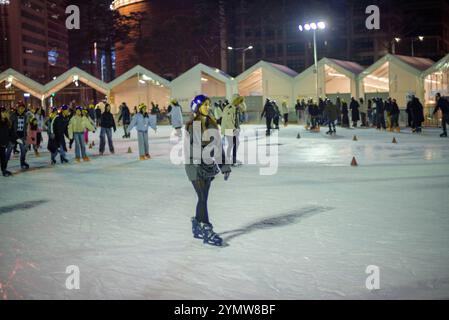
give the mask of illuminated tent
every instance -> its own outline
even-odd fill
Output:
[[[59,76],[55,79],[44,86],[45,92],[44,94],[45,98],[50,98],[53,94],[57,94],[63,90],[67,87],[73,90],[77,89],[77,98],[75,99],[79,104],[88,103],[88,94],[87,90],[80,86],[80,83],[85,84],[89,88],[91,88],[104,95],[105,96],[109,96],[109,88],[107,84],[86,72],[76,67],[75,67],[65,72]],[[100,101],[103,97],[99,97]]]
[[[327,97],[332,100],[336,100],[337,96],[339,96],[347,101],[349,101],[351,97],[358,97],[357,77],[364,69],[362,66],[354,62],[327,58],[323,58],[318,63],[318,95],[321,97]],[[310,98],[316,100],[317,93],[316,86],[316,78],[314,70],[314,64],[294,79],[294,85],[293,89],[295,99],[304,99],[306,100]]]
[[[37,98],[40,102],[42,106],[44,102],[43,96],[45,91],[44,86],[37,82],[31,79],[12,69],[8,69],[1,73],[0,74],[0,83],[5,89],[6,93],[14,87],[20,90],[24,93],[28,93],[32,96]],[[17,99],[14,95],[14,99],[7,99],[14,102]],[[20,96],[19,100],[24,100],[24,98]],[[1,97],[0,100],[4,101]],[[15,92],[13,89],[11,92]]]
[[[113,107],[113,113],[117,113],[121,103],[125,102],[131,110],[141,103],[145,103],[150,108],[152,102],[159,105],[160,108],[168,107],[170,95],[170,82],[140,65],[138,65],[120,76],[108,84],[110,91],[110,100]]]
[[[197,95],[204,94],[211,98],[212,102],[219,100],[230,99],[232,95],[232,79],[229,75],[218,69],[210,67],[200,63],[179,76],[171,82],[172,90],[172,98],[176,98],[185,111],[189,109],[191,100]]]
[[[422,73],[421,77],[424,84],[424,100],[426,105],[435,105],[435,95],[439,92],[443,96],[449,97],[449,54],[442,59],[436,63],[431,67]]]
[[[253,119],[261,113],[264,105],[265,99],[277,100],[279,107],[285,99],[289,105],[291,110],[293,110],[293,90],[292,86],[293,78],[297,76],[297,72],[283,65],[261,61],[256,64],[241,74],[234,80],[233,93],[238,94],[244,97],[246,102],[250,119]]]
[[[359,79],[359,86],[360,94],[368,99],[374,97],[378,97],[385,98],[390,97],[397,100],[398,105],[402,110],[406,107],[408,96],[415,95],[423,101],[424,95],[424,88],[423,83],[420,79],[422,72],[430,68],[435,63],[430,59],[388,54],[382,58],[360,74]]]

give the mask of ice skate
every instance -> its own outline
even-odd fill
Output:
[[[222,246],[223,241],[221,237],[216,233],[213,231],[213,227],[212,224],[208,223],[200,223],[203,239],[203,243],[206,244],[217,246]]]
[[[77,163],[80,163],[81,161],[81,159],[79,158],[75,158],[75,162]]]
[[[36,150],[35,153],[35,157],[40,157],[40,155],[39,151]]]
[[[447,132],[443,132],[445,133],[440,134],[440,138],[441,137],[444,138],[442,137],[447,137]]]
[[[146,154],[145,156],[145,160],[150,160],[151,158],[150,154]]]
[[[60,162],[61,160],[61,164],[68,163],[69,162],[66,158],[62,157],[61,156]]]
[[[52,159],[51,161],[51,165],[56,165],[57,161],[56,163],[56,160]]]
[[[146,160],[145,156],[141,156],[140,155],[139,160],[142,161]]]
[[[203,236],[202,231],[200,225],[200,224],[196,218],[194,216],[191,220],[192,224],[192,231],[194,238],[199,239],[203,239]]]
[[[26,170],[30,169],[29,168],[29,165],[25,162],[21,164],[21,169]]]
[[[83,161],[88,162],[90,161],[90,158],[86,156],[87,157],[83,157]]]
[[[2,174],[4,177],[8,177],[12,176],[12,173],[9,171],[6,170],[2,172]]]

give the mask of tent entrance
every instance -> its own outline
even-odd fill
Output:
[[[263,96],[263,80],[262,71],[261,67],[250,74],[247,78],[243,80],[238,83],[238,87],[239,95],[244,97],[255,96]]]
[[[207,96],[210,97],[225,97],[226,95],[226,87],[225,83],[222,82],[213,77],[212,77],[207,74],[202,72],[201,75],[201,92]]]
[[[390,91],[389,84],[389,62],[386,62],[380,67],[374,71],[363,79],[364,93],[387,93]]]
[[[351,81],[349,77],[339,72],[335,69],[325,64],[325,90],[326,96],[338,94],[350,94],[351,90]]]

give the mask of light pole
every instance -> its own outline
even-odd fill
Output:
[[[228,50],[233,51],[242,51],[242,73],[245,71],[246,67],[246,51],[251,50],[254,48],[251,44],[250,46],[246,47],[236,48],[231,47],[233,46],[228,46]]]
[[[395,39],[394,37],[392,49],[392,54],[396,54],[396,43],[398,43],[402,40],[398,37],[396,37]]]
[[[418,40],[422,42],[424,39],[424,37],[423,36],[419,36],[416,38],[412,38],[411,41],[411,54],[413,58],[415,53],[414,50],[414,43],[417,39]]]
[[[317,102],[318,104],[319,98],[319,94],[318,90],[319,86],[318,81],[318,69],[317,52],[316,37],[316,33],[317,29],[323,30],[327,27],[326,26],[325,22],[320,21],[322,22],[315,23],[315,22],[311,23],[307,23],[298,27],[301,32],[305,31],[309,31],[312,30],[313,32],[314,52],[314,68],[316,79],[316,92]]]

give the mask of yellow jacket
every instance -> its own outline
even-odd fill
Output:
[[[68,130],[70,140],[71,139],[73,139],[73,134],[76,133],[84,133],[85,129],[87,129],[94,132],[95,128],[94,127],[87,117],[85,117],[74,115],[71,119],[69,123]]]

